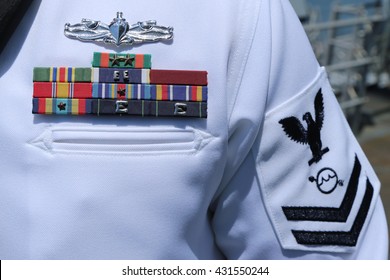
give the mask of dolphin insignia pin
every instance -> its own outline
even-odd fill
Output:
[[[81,23],[71,24],[66,22],[64,29],[64,33],[66,37],[86,42],[100,42],[108,44],[113,44],[117,46],[124,45],[128,45],[158,42],[164,40],[173,40],[173,27],[158,26],[156,21],[151,20],[140,22],[130,25],[123,16],[123,12],[117,12],[117,16],[109,25],[99,21],[87,19],[82,19]]]

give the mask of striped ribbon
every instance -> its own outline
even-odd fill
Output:
[[[193,101],[207,101],[208,95],[208,88],[204,86],[174,85],[161,85],[139,84],[116,84],[94,83],[59,83],[35,82],[33,88],[33,97],[40,98],[77,98],[81,99],[90,98],[115,99],[150,100]]]
[[[67,67],[35,67],[33,71],[33,81],[52,82],[91,82],[92,68]]]
[[[95,67],[109,68],[114,67],[119,68],[123,67],[124,68],[138,68],[151,69],[151,54],[119,54],[109,53],[95,52],[93,58],[92,66]]]
[[[206,71],[186,70],[171,70],[149,69],[135,69],[113,68],[92,68],[58,67],[36,67],[34,69],[33,82],[88,82],[111,83],[117,83],[136,84],[140,83],[147,84],[185,85],[192,85],[205,86],[208,84]]]
[[[95,99],[74,99],[52,98],[33,98],[33,108],[32,112],[35,114],[70,115],[123,115],[144,116],[167,117],[186,117],[207,118],[207,102],[185,102],[163,101],[137,100],[127,100]]]

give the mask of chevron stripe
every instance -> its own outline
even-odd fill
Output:
[[[356,197],[359,183],[359,178],[361,174],[361,164],[356,154],[355,156],[355,161],[346,192],[340,207],[336,208],[328,207],[282,207],[284,213],[288,221],[302,221],[347,223],[346,222],[349,217]],[[373,186],[367,177],[366,184],[366,188],[364,196],[359,209],[352,226],[349,231],[316,231],[294,230],[291,231],[295,238],[298,244],[315,246],[313,245],[344,246],[356,246],[360,233],[363,227],[369,211],[374,191]]]
[[[354,222],[350,230],[345,232],[341,231],[334,232],[322,231],[301,231],[293,230],[292,232],[294,236],[299,244],[308,245],[330,245],[347,246],[351,247],[356,246],[359,236],[364,224],[368,214],[372,200],[374,191],[373,187],[367,178],[366,185],[366,189],[364,197]]]

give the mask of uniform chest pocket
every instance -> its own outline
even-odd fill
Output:
[[[49,127],[39,136],[30,142],[30,144],[52,154],[61,153],[96,154],[105,154],[110,155],[114,154],[123,155],[143,155],[197,153],[213,139],[212,135],[200,130],[194,128],[178,129],[173,128],[165,129],[161,128],[151,129],[136,128],[122,129],[84,128]]]

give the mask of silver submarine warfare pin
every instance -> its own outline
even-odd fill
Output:
[[[128,45],[157,42],[163,40],[173,40],[173,27],[157,26],[157,22],[152,20],[140,22],[130,25],[123,16],[123,12],[117,12],[117,17],[108,25],[100,21],[86,19],[82,19],[80,23],[73,24],[67,23],[65,24],[64,31],[65,36],[69,38],[87,42],[102,42],[108,44],[114,44],[117,46],[124,45]]]

